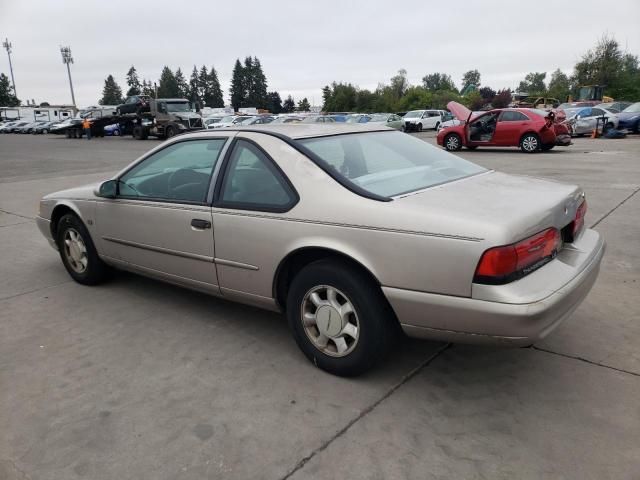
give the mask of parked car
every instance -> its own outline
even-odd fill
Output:
[[[326,115],[309,115],[311,116],[306,116],[302,121],[301,123],[336,123],[336,121],[332,116]]]
[[[296,116],[286,115],[284,116],[279,116],[275,119],[274,119],[272,123],[274,124],[293,123],[300,123],[303,119],[302,117]]]
[[[0,133],[10,133],[10,130],[17,124],[21,122],[15,121],[8,121],[10,122],[5,122],[1,125],[0,126]]]
[[[31,122],[24,126],[16,130],[15,133],[29,134],[32,133],[35,128],[47,122],[43,121],[33,121],[35,122]]]
[[[403,130],[403,122],[402,117],[395,114],[389,113],[378,113],[374,114],[371,114],[367,123],[379,125],[385,125],[385,126],[399,130]]]
[[[462,124],[466,120],[460,120],[456,118],[448,111],[447,114],[443,117],[443,121],[438,127],[437,131],[440,131],[441,129]],[[471,114],[471,119],[472,119],[484,113],[484,111],[472,111]]]
[[[116,107],[116,114],[119,115],[123,114],[140,113],[146,112],[150,111],[150,102],[151,98],[146,95],[133,95],[126,98],[124,103]]]
[[[437,143],[450,151],[458,151],[464,146],[470,149],[474,149],[480,146],[501,147],[519,146],[522,151],[528,153],[550,150],[556,145],[556,134],[553,126],[554,122],[554,114],[545,111],[525,108],[511,109],[496,109],[485,112],[471,119],[471,111],[464,106],[456,102],[449,102],[447,107],[462,123],[458,125],[440,129],[437,136]]]
[[[623,128],[629,130],[634,133],[640,133],[640,101],[631,105],[618,114],[619,128]]]
[[[31,133],[34,134],[46,134],[50,132],[51,127],[57,123],[56,121],[46,121],[37,126],[33,128]]]
[[[345,122],[351,124],[361,124],[368,123],[371,117],[369,114],[349,114],[346,119]]]
[[[222,117],[219,122],[214,123],[212,127],[208,127],[215,129],[226,128],[236,126],[246,119],[252,116],[244,115],[239,116],[233,115]]]
[[[589,107],[593,106],[593,102],[591,101],[578,101],[576,102],[566,102],[561,104],[556,108],[559,109],[565,110],[571,108],[585,107]]]
[[[113,124],[107,125],[103,127],[104,134],[107,136],[120,136],[121,134],[121,128],[119,123],[115,123]]]
[[[585,228],[586,201],[581,187],[488,170],[400,132],[375,125],[260,125],[247,132],[237,129],[192,133],[172,138],[104,182],[50,194],[41,199],[36,223],[44,236],[59,251],[63,265],[74,280],[87,286],[103,282],[109,267],[125,269],[225,298],[286,313],[292,333],[301,350],[316,366],[337,375],[356,375],[370,368],[390,348],[393,332],[400,327],[410,336],[448,341],[523,346],[536,342],[557,327],[584,299],[597,278],[605,244],[599,232]]]
[[[579,135],[590,134],[598,126],[606,131],[613,128],[617,128],[619,122],[616,114],[603,108],[593,107],[581,107],[583,108],[565,109],[566,121],[572,135]]]
[[[330,118],[331,116],[333,118],[335,122],[341,122],[343,123],[347,121],[348,117],[348,115],[346,114],[330,114]]]
[[[620,101],[616,102],[599,103],[596,107],[605,109],[616,114],[622,112],[626,108],[632,105],[632,102]]]
[[[18,131],[18,129],[19,129],[33,122],[25,121],[18,121],[9,126],[7,126],[1,131],[4,133],[14,133]]]
[[[245,126],[256,125],[267,124],[272,122],[273,121],[273,117],[269,116],[261,115],[258,116],[250,117],[242,121],[240,125]]]
[[[406,113],[403,118],[404,121],[405,131],[421,131],[424,129],[432,129],[437,130],[442,121],[442,117],[446,112],[443,110],[414,110]]]
[[[215,124],[220,122],[221,121],[223,117],[212,117],[206,118],[202,121],[206,129],[213,129]]]

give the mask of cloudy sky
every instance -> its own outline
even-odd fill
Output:
[[[141,77],[156,81],[164,64],[189,74],[194,64],[216,67],[228,102],[228,87],[235,58],[253,54],[260,58],[271,90],[321,103],[321,87],[335,80],[352,82],[362,88],[374,88],[380,82],[385,82],[401,68],[407,69],[410,82],[418,85],[423,75],[435,71],[450,73],[458,86],[463,72],[477,67],[483,84],[497,89],[516,86],[527,72],[561,69],[570,74],[574,62],[605,33],[613,35],[632,54],[640,54],[640,0],[617,0],[612,4],[599,0],[526,2],[527,7],[518,8],[519,1],[444,1],[340,0],[144,1],[0,0],[0,36],[13,42],[13,64],[18,97],[53,103],[70,103],[68,80],[58,47],[69,44],[73,53],[72,74],[78,106],[97,104],[106,75],[113,74],[125,91],[125,72],[134,64]],[[0,72],[10,73],[6,52],[0,51]]]

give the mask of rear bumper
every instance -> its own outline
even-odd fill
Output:
[[[605,244],[601,236],[596,232],[589,230],[591,239],[595,238],[590,251],[582,252],[582,257],[578,263],[573,253],[575,275],[566,283],[539,299],[522,303],[509,303],[451,296],[383,287],[383,291],[395,312],[403,329],[408,336],[428,339],[466,343],[500,344],[514,346],[528,346],[545,337],[575,310],[589,293],[598,276],[600,265],[605,249]],[[554,283],[553,275],[549,275],[548,283]],[[531,275],[539,275],[543,273],[543,268]]]

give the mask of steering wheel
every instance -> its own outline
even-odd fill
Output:
[[[202,184],[202,174],[190,169],[179,169],[171,173],[169,177],[167,186],[169,195],[173,196],[176,190],[182,187],[197,185]]]

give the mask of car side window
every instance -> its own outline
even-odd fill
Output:
[[[602,116],[606,113],[604,111],[598,108],[592,108],[591,115],[592,116]]]
[[[295,193],[283,174],[266,154],[254,144],[245,140],[238,140],[233,148],[222,184],[220,195],[221,206],[225,207],[261,211],[285,211],[291,208],[297,200]]]
[[[153,154],[124,174],[119,180],[119,197],[161,200],[173,202],[198,203],[205,203],[212,173],[227,138],[222,138],[213,139],[184,141],[173,144]]]
[[[523,113],[515,111],[503,111],[501,117],[500,116],[500,121],[504,122],[517,121],[523,121],[530,120]]]

